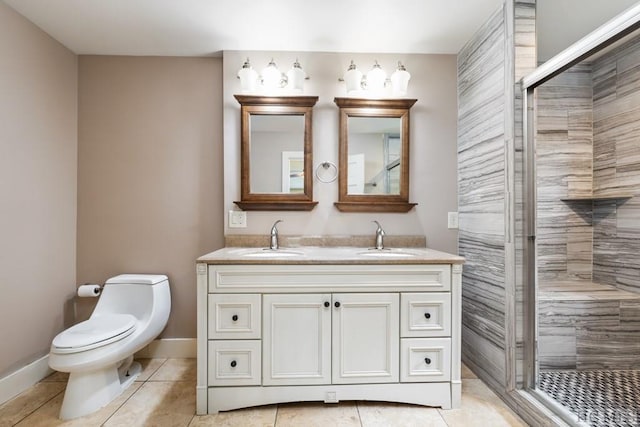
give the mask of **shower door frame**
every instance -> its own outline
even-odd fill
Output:
[[[625,36],[640,28],[640,2],[639,2],[541,65],[520,81],[522,91],[523,135],[523,196],[524,200],[523,213],[524,224],[523,265],[524,274],[523,293],[523,338],[524,342],[523,355],[523,391],[546,406],[571,425],[577,425],[575,417],[562,408],[559,404],[537,389],[538,368],[537,357],[537,333],[538,323],[537,300],[537,276],[536,215],[537,199],[536,195],[535,124],[535,89],[539,86],[600,50],[609,46]]]

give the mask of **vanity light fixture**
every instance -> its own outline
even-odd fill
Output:
[[[345,82],[347,95],[353,96],[360,95],[364,97],[377,98],[384,98],[390,95],[395,97],[407,95],[408,84],[411,76],[402,63],[398,60],[398,66],[390,78],[386,78],[388,76],[376,59],[371,70],[365,75],[358,69],[353,60],[352,60],[345,74],[339,80]]]
[[[272,57],[267,66],[263,69],[260,74],[253,69],[248,57],[237,75],[240,80],[242,92],[247,94],[265,92],[272,94],[279,91],[287,91],[301,93],[304,91],[304,81],[309,79],[299,62],[297,58],[289,71],[285,74],[279,70],[273,58]]]

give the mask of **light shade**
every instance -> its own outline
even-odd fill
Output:
[[[251,92],[255,91],[257,85],[258,79],[258,73],[251,67],[250,62],[248,57],[242,67],[238,72],[238,77],[240,78],[241,86],[241,90],[244,92]]]
[[[306,73],[302,69],[300,64],[297,58],[291,69],[287,72],[288,84],[288,88],[296,92],[303,92],[304,86],[304,81],[306,77]]]
[[[352,60],[348,69],[344,74],[343,79],[346,84],[346,90],[348,94],[352,94],[361,90],[362,86],[361,87],[362,81],[363,73],[358,70],[353,60]]]
[[[276,89],[281,87],[282,79],[282,74],[278,69],[273,59],[272,58],[268,65],[262,71],[262,80],[263,86],[267,89]]]
[[[407,94],[408,84],[411,77],[410,73],[406,69],[403,64],[399,60],[398,67],[391,76],[392,91],[394,95],[403,96]]]
[[[367,72],[366,81],[367,90],[373,95],[382,95],[384,92],[385,83],[386,79],[386,74],[376,60],[371,71]]]

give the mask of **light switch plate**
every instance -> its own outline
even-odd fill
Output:
[[[448,229],[459,229],[458,212],[448,212]]]
[[[229,213],[228,223],[230,228],[247,228],[247,217],[245,211],[238,211],[230,210]]]

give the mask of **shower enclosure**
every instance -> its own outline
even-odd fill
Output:
[[[602,426],[640,426],[640,49],[639,10],[633,8],[540,67],[524,80],[526,153],[525,182],[527,199],[525,205],[527,292],[527,326],[529,335],[525,347],[527,386],[570,424]]]

